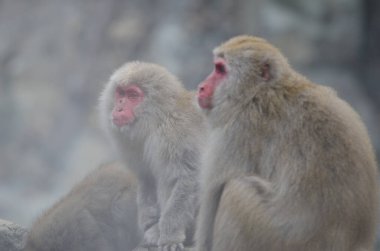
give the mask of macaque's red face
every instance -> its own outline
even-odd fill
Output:
[[[227,74],[227,69],[225,60],[222,58],[216,58],[214,61],[214,67],[215,65],[213,72],[201,83],[200,84],[198,88],[198,100],[199,106],[203,109],[207,110],[211,110],[213,107],[213,95],[218,85],[226,78]]]
[[[144,98],[144,94],[142,90],[136,85],[119,86],[116,87],[114,95],[114,107],[112,111],[112,116],[113,122],[116,126],[121,127],[126,125],[134,121],[135,117],[134,108],[142,102]]]

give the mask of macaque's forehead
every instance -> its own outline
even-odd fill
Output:
[[[180,92],[183,89],[181,83],[177,80],[175,76],[168,72],[165,68],[158,65],[152,63],[136,62],[131,62],[126,64],[117,70],[111,77],[111,81],[114,86],[120,85],[124,86],[133,84],[139,86],[144,92],[154,94],[158,93],[162,96],[169,95]]]
[[[115,72],[111,78],[111,81],[115,82],[115,84],[122,85],[137,84],[141,84],[149,79],[148,76],[154,73],[154,68],[151,64],[139,62],[131,62],[126,64],[120,68]]]
[[[131,71],[130,67],[127,66],[129,65],[125,65],[123,66],[117,70],[115,72],[111,77],[111,81],[115,83],[116,84],[121,84],[123,85],[128,83],[131,75]]]
[[[215,48],[213,52],[215,57],[224,57],[228,54],[229,55],[233,55],[244,52],[245,51],[272,51],[276,49],[272,46],[265,40],[261,38],[251,36],[243,35],[244,36],[240,36],[234,37],[220,45],[219,47]]]

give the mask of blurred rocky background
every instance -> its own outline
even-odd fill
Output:
[[[27,229],[16,224],[11,222],[0,219],[0,249],[4,251],[21,251],[26,242],[28,233]]]
[[[28,227],[39,214],[65,193],[90,170],[104,162],[113,159],[112,150],[98,125],[97,116],[97,100],[104,84],[115,68],[129,60],[144,60],[158,63],[166,67],[183,81],[187,87],[193,89],[212,69],[212,48],[235,34],[261,35],[281,49],[295,68],[316,82],[331,86],[359,112],[367,126],[379,157],[380,148],[380,2],[376,0],[237,0],[233,1],[225,0],[66,0],[0,0],[0,217]]]

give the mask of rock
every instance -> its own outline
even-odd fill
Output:
[[[20,251],[23,247],[25,243],[28,231],[24,228],[18,225],[11,222],[0,219],[0,250],[13,251]]]

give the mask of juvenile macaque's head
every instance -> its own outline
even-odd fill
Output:
[[[126,64],[120,68],[112,75],[101,96],[100,104],[101,116],[104,127],[115,131],[125,131],[127,128],[138,127],[142,129],[148,126],[153,126],[160,123],[160,118],[164,118],[165,113],[168,113],[175,105],[175,100],[179,93],[183,90],[182,86],[178,80],[164,68],[154,64],[139,62],[132,62]]]
[[[208,113],[215,107],[228,102],[232,104],[237,103],[241,104],[255,95],[256,91],[264,86],[272,86],[278,83],[282,79],[289,69],[287,61],[278,50],[263,39],[250,36],[239,36],[231,39],[214,49],[214,71],[198,86],[198,102],[200,107]]]

